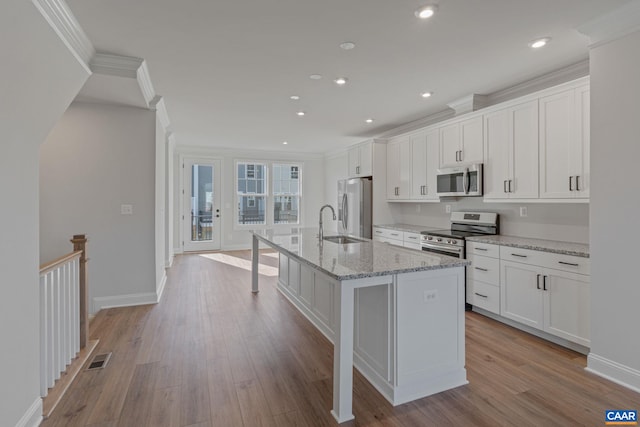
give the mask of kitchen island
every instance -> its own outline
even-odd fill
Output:
[[[333,403],[332,415],[340,423],[353,419],[352,408],[353,379],[352,366],[356,367],[391,404],[397,405],[466,384],[464,328],[465,272],[466,260],[406,249],[366,239],[355,239],[348,243],[335,243],[330,240],[319,241],[317,228],[292,228],[286,229],[253,231],[252,276],[252,292],[258,292],[258,244],[262,242],[279,251],[279,271],[278,290],[334,344]]]

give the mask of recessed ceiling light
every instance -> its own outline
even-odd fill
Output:
[[[529,47],[536,49],[543,47],[552,39],[549,37],[545,37],[538,39],[534,40],[529,43]]]
[[[313,74],[309,76],[309,78],[314,80],[318,80],[322,78],[322,75],[318,74]]]
[[[336,78],[334,81],[336,84],[341,86],[346,84],[348,79],[344,77],[338,77],[340,78]]]
[[[425,92],[421,93],[421,95],[423,98],[428,98],[432,96],[433,94],[433,92]]]
[[[299,100],[300,98],[300,96],[296,95],[291,95],[290,98],[292,100]]]
[[[299,116],[304,116],[305,114],[305,112],[303,111],[298,111],[296,114]]]
[[[355,48],[355,43],[351,42],[344,42],[339,45],[343,50],[350,50],[354,48]]]
[[[370,123],[369,124],[374,122],[374,119],[370,118],[369,118],[365,120],[366,123]]]
[[[437,10],[437,5],[427,5],[415,11],[415,16],[421,19],[425,19],[429,18],[433,16]]]
[[[281,143],[284,145],[288,145],[288,143],[289,142],[285,141]]]

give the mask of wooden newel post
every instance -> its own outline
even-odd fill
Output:
[[[85,347],[88,341],[89,333],[88,310],[88,302],[87,281],[86,264],[88,260],[86,256],[86,246],[87,238],[83,233],[79,235],[74,235],[71,241],[74,246],[74,251],[82,251],[79,264],[80,268],[79,283],[80,293],[79,291],[80,307],[80,347],[81,349]]]

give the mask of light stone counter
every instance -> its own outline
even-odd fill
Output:
[[[439,229],[433,227],[417,225],[409,224],[398,223],[394,224],[377,224],[373,226],[388,229],[400,231],[404,231],[418,233],[422,231],[434,230]],[[440,227],[441,229],[445,227]]]
[[[500,235],[493,236],[475,236],[467,238],[467,241],[513,247],[569,255],[577,256],[587,258],[590,256],[589,249],[589,245],[583,244],[559,241]]]
[[[271,245],[277,245],[280,251],[297,260],[338,280],[354,279],[395,274],[456,267],[469,265],[468,261],[462,259],[430,253],[417,251],[366,239],[362,243],[339,244],[324,240],[323,245],[319,244],[317,228],[292,228],[281,230],[258,230],[253,232],[257,238]]]

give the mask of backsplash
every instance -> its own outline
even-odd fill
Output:
[[[539,203],[484,203],[481,198],[453,198],[449,200],[445,199],[439,203],[391,203],[391,211],[395,223],[404,223],[434,227],[448,228],[450,224],[450,214],[446,212],[446,205],[450,205],[452,211],[477,211],[496,212],[500,214],[500,234],[534,238],[565,241],[589,244],[589,204]],[[520,207],[526,207],[527,217],[520,217]]]

